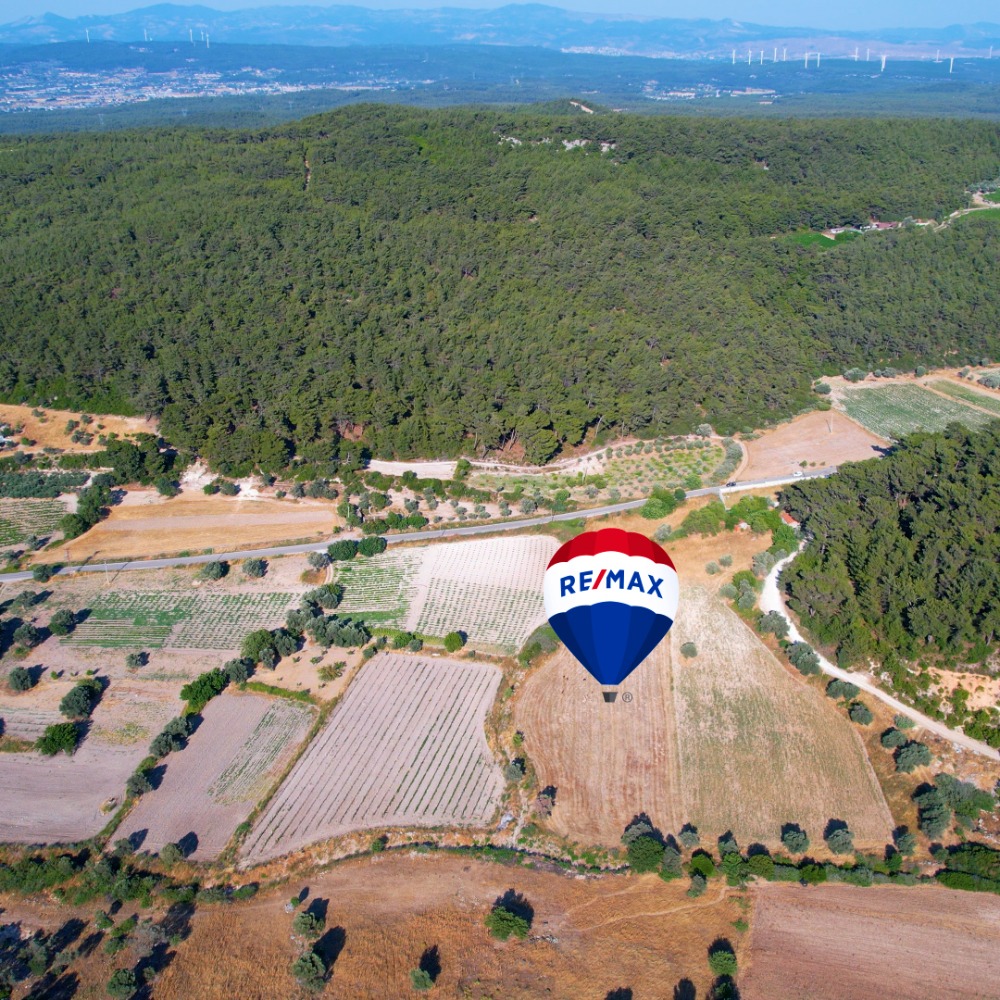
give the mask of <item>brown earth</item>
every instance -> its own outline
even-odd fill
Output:
[[[95,435],[89,446],[73,443],[69,432],[65,429],[68,420],[79,420],[81,412],[47,409],[42,409],[43,418],[35,417],[32,412],[35,407],[4,404],[0,406],[0,422],[12,426],[23,425],[23,430],[16,438],[26,437],[36,442],[31,448],[18,446],[18,450],[32,450],[36,448],[53,447],[72,453],[96,452],[104,448],[98,441],[98,435],[116,433],[121,437],[131,437],[141,433],[158,434],[157,421],[143,418],[106,415],[95,415],[92,424],[79,428]]]
[[[787,476],[802,470],[802,462],[820,468],[876,457],[881,453],[876,449],[886,446],[884,441],[853,421],[840,411],[830,410],[825,412],[815,411],[798,416],[789,422],[764,432],[755,440],[742,442],[747,457],[734,475],[733,479],[748,480]]]
[[[186,494],[168,499],[149,493],[145,503],[135,502],[112,508],[110,516],[82,536],[59,548],[41,553],[36,562],[81,562],[110,559],[149,558],[186,552],[199,553],[206,550],[227,551],[299,540],[322,540],[330,537],[334,528],[340,521],[331,502],[318,500],[280,500]]]
[[[751,961],[748,973],[738,977],[743,1000],[773,1000],[785,997],[807,997],[811,1000],[869,1000],[874,997],[892,997],[898,1000],[968,1000],[1000,997],[1000,899],[991,896],[946,890],[935,887],[897,887],[861,888],[833,885],[813,887],[765,883],[754,888],[755,910],[750,941]]]

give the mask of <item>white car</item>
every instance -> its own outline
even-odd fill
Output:
[[[793,477],[801,477],[803,474],[801,470],[797,470],[792,473]]]

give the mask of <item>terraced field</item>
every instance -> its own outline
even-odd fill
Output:
[[[931,384],[933,389],[963,403],[968,403],[985,410],[1000,418],[1000,396],[989,394],[985,391],[978,391],[948,380],[934,380]]]
[[[431,636],[442,636],[457,629],[466,632],[471,642],[514,653],[545,617],[540,587],[546,564],[558,545],[554,539],[544,536],[509,538],[496,538],[434,545],[404,552],[389,552],[365,561],[357,560],[338,570],[338,579],[345,587],[344,599],[337,610]]]
[[[91,604],[89,616],[61,643],[69,645],[115,648],[234,649],[245,635],[254,629],[277,626],[283,622],[286,611],[297,604],[299,595],[290,593],[215,594],[207,593],[184,595],[168,592],[112,592],[102,595]]]
[[[419,659],[382,653],[367,663],[352,683],[345,696],[268,805],[247,840],[244,853],[248,862],[257,863],[354,830],[395,826],[482,825],[492,817],[505,782],[485,740],[483,724],[502,676],[497,668],[484,664],[436,659]]]
[[[980,428],[990,421],[990,416],[959,401],[945,398],[918,385],[907,383],[878,385],[869,387],[845,387],[838,402],[840,407],[851,418],[885,439],[896,439],[919,430],[940,432],[949,422],[959,422],[972,429]]]
[[[61,519],[68,512],[64,502],[58,499],[30,499],[0,498],[0,548],[19,544],[31,536],[46,536],[57,530]]]

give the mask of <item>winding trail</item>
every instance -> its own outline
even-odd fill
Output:
[[[816,651],[822,671],[829,675],[849,682],[885,703],[899,713],[908,717],[924,729],[960,747],[994,760],[1000,760],[1000,751],[957,730],[952,729],[909,706],[881,689],[869,673],[850,672],[836,666]],[[792,561],[798,553],[796,552],[777,563],[765,579],[759,603],[764,612],[774,611],[783,615],[789,622],[789,638],[793,641],[809,642],[801,634],[786,606],[778,583],[781,570]],[[799,551],[804,547],[804,542],[799,546]]]

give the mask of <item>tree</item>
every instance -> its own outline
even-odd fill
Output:
[[[420,968],[410,969],[409,975],[411,986],[414,990],[421,991],[429,990],[433,987],[434,982],[429,972]]]
[[[31,689],[34,685],[34,681],[30,672],[22,666],[16,666],[10,672],[8,676],[8,683],[12,690],[16,692],[23,692]]]
[[[423,647],[423,641],[418,637],[414,637],[407,643],[407,649],[412,652],[420,652]]]
[[[359,546],[357,541],[349,539],[344,539],[333,542],[328,548],[328,555],[332,561],[347,561],[352,559],[357,555]]]
[[[882,746],[888,749],[894,749],[904,746],[909,740],[905,733],[896,728],[891,728],[882,733],[880,740]]]
[[[773,633],[778,640],[784,639],[789,633],[789,624],[786,618],[778,612],[772,611],[761,616],[758,620],[758,630],[763,633]]]
[[[76,626],[76,617],[74,613],[67,609],[59,609],[53,614],[48,626],[50,631],[53,635],[62,636],[70,634]]]
[[[362,556],[368,557],[372,557],[385,551],[387,544],[385,537],[377,535],[371,535],[362,539],[358,544],[358,550]]]
[[[853,835],[846,824],[830,823],[824,836],[829,849],[836,854],[849,854],[853,852]]]
[[[214,560],[207,563],[202,567],[198,574],[204,580],[216,581],[228,575],[229,567],[227,562]]]
[[[310,911],[303,911],[296,914],[292,922],[292,928],[295,933],[311,939],[318,938],[323,932],[325,925],[325,920]]]
[[[61,700],[59,707],[61,713],[71,719],[81,719],[90,715],[96,703],[100,693],[100,684],[88,681],[84,681],[73,687]]]
[[[901,855],[911,855],[915,852],[917,844],[917,839],[915,834],[910,831],[905,827],[900,827],[894,834],[894,842],[897,849]]]
[[[826,689],[827,696],[836,699],[850,700],[855,698],[860,693],[860,689],[852,683],[838,678],[835,678],[828,683]]]
[[[905,773],[911,773],[918,767],[930,765],[931,759],[931,754],[927,745],[917,741],[909,741],[896,749],[894,755],[897,771]]]
[[[691,873],[690,886],[686,894],[691,897],[697,897],[703,894],[707,888],[707,880],[705,876],[698,872]]]
[[[697,654],[697,648],[695,642],[686,642],[681,644],[680,651],[683,656],[687,658],[694,658]]]
[[[40,630],[30,623],[24,622],[15,629],[13,635],[13,640],[16,645],[29,649],[38,644],[41,640],[41,634]]]
[[[138,979],[131,969],[123,968],[115,971],[108,981],[106,989],[108,994],[116,1000],[127,1000],[138,990]]]
[[[466,641],[463,635],[458,632],[450,632],[444,638],[444,647],[447,652],[452,653],[456,652],[464,646]]]
[[[848,711],[850,719],[857,724],[866,726],[872,723],[874,717],[871,711],[863,702],[855,701],[850,706]]]
[[[737,958],[729,944],[719,944],[713,946],[709,953],[708,964],[713,974],[717,976],[735,976],[737,969]]]
[[[664,858],[664,845],[649,835],[641,835],[633,840],[628,846],[627,851],[628,861],[631,868],[638,873],[650,872],[656,870],[661,864]]]
[[[330,564],[331,560],[328,552],[310,552],[307,558],[308,563],[313,569],[318,571],[327,568]]]
[[[314,950],[310,950],[297,958],[292,964],[291,970],[294,977],[299,984],[309,992],[321,992],[324,988],[328,970],[326,962],[321,955]]]
[[[180,493],[179,485],[168,476],[161,476],[156,478],[154,485],[158,493],[162,496],[169,498],[176,496]]]
[[[492,936],[504,941],[512,936],[522,939],[526,938],[530,929],[529,921],[523,916],[508,909],[502,903],[496,903],[484,920]]]
[[[134,670],[144,666],[147,658],[145,652],[131,652],[126,655],[125,660],[126,669]]]
[[[160,849],[159,854],[160,860],[169,867],[179,863],[184,859],[184,855],[179,846],[175,843],[167,843]]]
[[[138,770],[130,775],[126,781],[126,791],[129,796],[134,797],[138,797],[152,790],[152,785],[147,775],[144,771]]]
[[[242,567],[244,575],[250,578],[261,578],[266,574],[268,566],[266,560],[259,558],[251,558],[243,560]]]
[[[781,839],[783,845],[790,853],[797,854],[803,853],[809,849],[810,841],[806,831],[796,824],[788,824],[782,828]]]
[[[913,800],[918,806],[918,825],[922,833],[929,838],[939,837],[948,828],[953,814],[942,793],[936,786],[930,786],[917,791],[913,796]]]
[[[248,678],[252,664],[249,664],[247,659],[240,657],[228,661],[224,664],[223,669],[230,683],[237,684],[242,684],[246,682]]]
[[[79,741],[79,731],[73,722],[52,724],[46,728],[42,736],[37,741],[35,745],[37,750],[44,755],[51,756],[63,751],[69,755],[74,753]]]
[[[49,581],[55,573],[55,568],[49,565],[43,564],[32,566],[32,579],[37,582],[44,583]]]
[[[679,838],[682,845],[689,849],[697,847],[700,842],[700,838],[696,827],[690,824],[685,824],[682,828],[679,834]]]

